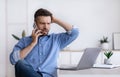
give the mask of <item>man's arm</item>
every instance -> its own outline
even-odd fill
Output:
[[[61,19],[58,19],[54,17],[52,18],[52,22],[57,24],[64,28],[66,31],[70,31],[72,29],[72,25],[70,25],[70,24],[60,20]]]
[[[32,43],[25,48],[20,51],[20,59],[24,59],[27,55],[29,52],[30,54],[30,51],[34,48],[35,44],[33,43]]]
[[[37,43],[38,39],[39,36],[42,35],[40,31],[41,30],[38,30],[35,32],[36,29],[35,28],[32,32],[32,43],[25,48],[20,51],[20,59],[24,59],[28,54],[28,53],[32,52],[31,51]]]
[[[60,48],[61,49],[62,49],[68,45],[78,37],[79,33],[78,28],[73,28],[71,24],[70,26],[70,24],[60,20],[54,17],[53,18],[53,22],[59,25],[64,28],[67,32],[63,33],[56,34],[56,39],[58,43],[58,45]]]

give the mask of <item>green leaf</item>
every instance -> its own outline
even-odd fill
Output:
[[[25,30],[23,30],[22,35],[22,37],[25,37],[26,35]]]
[[[108,42],[108,37],[103,36],[102,40],[101,38],[100,41],[101,45],[103,43],[108,43],[109,41]]]
[[[105,51],[104,54],[108,59],[113,55],[113,52],[111,51]]]
[[[16,40],[20,40],[21,39],[17,36],[13,34],[12,35]]]

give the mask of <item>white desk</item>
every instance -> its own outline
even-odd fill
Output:
[[[105,77],[109,77],[107,76],[112,77],[120,77],[120,67],[118,68],[106,69],[94,68],[82,70],[73,71],[65,70],[61,70],[57,71],[59,72],[59,77],[102,77],[100,76]]]

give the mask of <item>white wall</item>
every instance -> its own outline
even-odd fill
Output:
[[[6,29],[5,31],[6,25],[6,19],[5,21],[6,18],[5,13],[6,9],[5,11],[6,5],[4,0],[0,0],[0,77],[5,77],[6,75],[5,70],[6,72],[6,64],[5,66],[6,62],[6,43],[5,38],[6,40],[6,34],[5,36],[6,32],[5,33]],[[4,9],[3,10],[3,8],[4,8]]]
[[[23,29],[26,30],[27,35],[30,35],[31,33],[33,22],[33,15],[35,11],[39,8],[46,8],[53,12],[54,16],[55,16],[63,20],[64,21],[68,22],[78,27],[80,31],[80,35],[79,36],[74,42],[69,45],[70,49],[79,50],[89,47],[98,46],[99,42],[98,40],[104,35],[104,36],[108,36],[110,41],[111,46],[110,46],[112,49],[112,33],[115,32],[120,32],[120,0],[0,0],[0,18],[1,16],[0,22],[1,20],[0,27],[0,51],[0,68],[1,66],[2,70],[0,70],[0,77],[5,77],[5,75],[8,77],[13,77],[14,71],[13,66],[10,64],[9,59],[9,55],[12,50],[13,46],[18,42],[10,35],[13,34],[20,36]],[[51,32],[58,32],[65,31],[57,25],[53,23]],[[6,74],[5,72],[6,70]]]
[[[42,8],[46,8],[51,10],[54,14],[56,16],[61,19],[70,23],[78,27],[80,31],[80,35],[77,40],[70,45],[69,48],[75,50],[83,49],[87,47],[99,46],[99,40],[104,36],[108,36],[109,38],[110,44],[110,48],[112,48],[112,33],[115,32],[120,32],[120,0],[58,0],[60,1],[56,0],[29,0],[28,7],[28,14],[29,34],[32,28],[30,29],[32,22],[33,24],[33,20],[32,18],[35,10],[42,7]],[[62,31],[63,30],[58,28],[54,25],[52,29],[53,30],[57,32],[58,30]]]

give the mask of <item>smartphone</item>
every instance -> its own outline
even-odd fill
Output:
[[[37,27],[35,23],[34,22],[33,27],[35,29]]]
[[[36,23],[35,24],[34,22],[33,27],[35,29],[35,33],[38,29]]]

